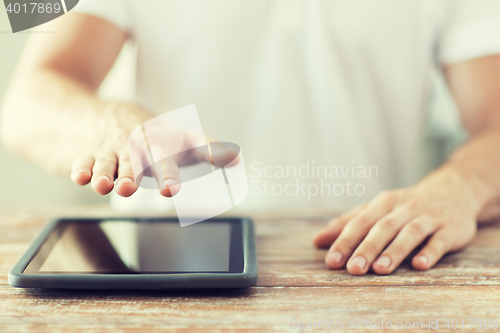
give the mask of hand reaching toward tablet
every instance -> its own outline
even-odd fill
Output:
[[[95,191],[104,196],[114,188],[119,195],[127,197],[133,194],[137,189],[143,174],[154,177],[161,195],[168,197],[175,195],[181,189],[181,183],[179,167],[205,162],[216,164],[220,163],[239,162],[236,160],[238,153],[221,143],[212,146],[211,155],[206,143],[216,141],[204,136],[202,132],[187,129],[168,122],[155,122],[146,129],[143,125],[151,118],[150,114],[137,106],[132,104],[115,104],[109,104],[96,124],[91,124],[86,138],[88,149],[74,158],[72,165],[71,178],[76,184],[83,185],[90,183]],[[150,154],[165,157],[150,166]],[[141,175],[134,175],[134,171],[142,170]],[[135,135],[130,135],[134,131]],[[144,135],[147,130],[147,136]]]
[[[59,32],[51,36],[31,35],[18,68],[2,106],[1,136],[3,142],[8,149],[40,166],[50,172],[70,176],[73,182],[80,185],[90,184],[97,193],[104,195],[115,189],[120,196],[130,196],[137,190],[129,150],[128,138],[132,131],[155,116],[136,104],[110,102],[100,99],[96,92],[120,52],[128,34],[109,22],[91,16],[79,14],[70,14],[47,23],[47,29]],[[185,154],[181,154],[163,164],[161,170],[152,170],[163,196],[172,196],[180,190],[179,166],[193,164],[203,161],[210,162],[210,157],[192,150]],[[200,140],[191,132],[175,130],[158,130],[148,136],[150,146],[165,146],[173,151],[180,151],[194,147]]]

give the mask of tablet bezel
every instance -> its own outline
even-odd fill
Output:
[[[43,273],[35,274],[23,272],[49,236],[54,228],[61,223],[73,222],[82,223],[90,221],[94,223],[101,221],[120,221],[129,220],[147,222],[169,221],[169,223],[178,222],[176,218],[112,217],[108,218],[61,218],[53,220],[47,224],[33,242],[29,248],[17,262],[9,273],[9,284],[14,287],[27,288],[74,289],[166,289],[189,288],[232,288],[247,287],[255,284],[257,280],[257,263],[253,222],[248,218],[212,218],[205,222],[228,223],[241,226],[241,240],[243,259],[240,263],[244,266],[237,272],[223,272],[149,273],[118,274],[104,273],[79,273],[51,274]],[[230,259],[230,271],[234,270],[234,258],[232,253]],[[235,246],[233,230],[231,236],[231,247]]]

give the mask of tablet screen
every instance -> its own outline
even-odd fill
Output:
[[[181,228],[177,221],[164,219],[148,220],[133,219],[127,220],[110,219],[108,220],[63,220],[55,226],[26,268],[23,273],[28,274],[125,274],[148,273],[237,272],[243,272],[243,261],[241,225],[236,221],[208,221]]]

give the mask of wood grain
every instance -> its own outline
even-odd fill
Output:
[[[153,292],[93,291],[49,291],[16,289],[7,285],[7,273],[29,244],[43,224],[57,215],[99,216],[115,214],[103,207],[67,207],[63,209],[0,210],[0,332],[102,332],[110,329],[120,332],[158,332],[166,329],[180,332],[203,331],[274,331],[294,331],[292,319],[303,322],[321,322],[333,325],[359,319],[378,323],[421,322],[425,331],[430,321],[439,320],[440,331],[450,331],[442,327],[447,319],[465,320],[468,329],[468,319],[500,319],[500,223],[481,227],[473,243],[463,251],[447,255],[435,268],[427,272],[413,271],[406,262],[391,276],[378,276],[372,273],[362,277],[351,277],[345,270],[337,271],[327,270],[323,262],[325,251],[312,248],[310,238],[325,225],[331,214],[277,213],[255,215],[259,262],[258,286],[242,290],[157,291]],[[362,332],[364,327],[348,329],[340,331]],[[474,328],[461,331],[478,331]]]

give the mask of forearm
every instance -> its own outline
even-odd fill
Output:
[[[17,75],[11,85],[2,108],[2,135],[4,143],[14,152],[28,159],[51,172],[69,174],[72,162],[77,154],[90,149],[89,144],[96,141],[95,136],[104,133],[114,126],[121,126],[131,130],[149,118],[149,114],[138,107],[119,103],[113,103],[100,100],[90,88],[75,79],[56,70],[45,67],[38,67]],[[94,140],[90,140],[90,136],[94,136]],[[117,113],[123,113],[117,117]]]
[[[458,149],[445,164],[422,181],[425,183],[434,179],[445,176],[452,181],[462,182],[467,185],[463,189],[468,193],[464,193],[464,204],[472,206],[476,210],[478,222],[485,221],[500,217],[500,152],[498,148],[500,145],[500,126],[493,126],[478,134]]]

